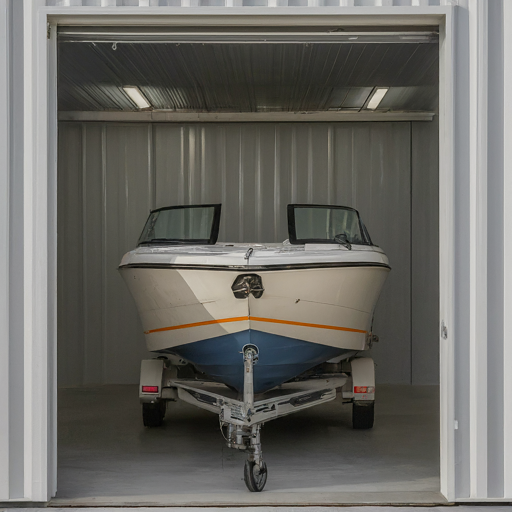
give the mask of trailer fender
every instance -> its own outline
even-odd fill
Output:
[[[165,360],[161,359],[149,359],[141,361],[140,385],[139,388],[139,396],[141,403],[148,403],[158,401],[162,396],[163,379],[165,367]]]
[[[372,358],[357,358],[351,361],[352,384],[353,398],[354,401],[375,401],[375,366]]]

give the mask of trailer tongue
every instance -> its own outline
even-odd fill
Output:
[[[244,481],[251,492],[262,492],[267,480],[267,466],[263,459],[261,443],[261,427],[270,420],[334,400],[338,390],[343,389],[343,399],[353,403],[353,428],[371,428],[373,424],[373,410],[375,386],[373,359],[353,359],[349,373],[336,373],[285,383],[277,388],[255,396],[253,383],[254,369],[259,357],[258,346],[247,344],[243,349],[240,363],[244,369],[244,383],[242,400],[239,393],[222,384],[207,380],[177,378],[177,366],[171,363],[185,364],[183,361],[161,358],[143,361],[141,369],[140,398],[143,405],[144,425],[151,427],[161,426],[165,414],[167,401],[182,400],[190,404],[209,411],[218,414],[221,431],[229,448],[237,449],[248,453],[244,468]],[[362,386],[373,393],[361,393]]]

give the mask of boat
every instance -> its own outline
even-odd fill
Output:
[[[352,208],[335,205],[290,204],[287,208],[289,238],[282,243],[218,243],[221,204],[160,207],[151,212],[135,249],[123,256],[119,269],[135,301],[142,323],[148,350],[162,356],[177,356],[191,365],[198,373],[239,392],[244,389],[244,370],[240,354],[245,346],[252,345],[258,349],[258,363],[254,369],[254,394],[263,393],[294,379],[327,361],[338,361],[370,348],[373,339],[372,322],[378,298],[390,269],[388,258],[382,249],[374,244],[358,212]]]

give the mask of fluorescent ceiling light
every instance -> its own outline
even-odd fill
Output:
[[[388,92],[389,88],[376,88],[369,102],[368,103],[366,108],[371,110],[375,110],[378,106],[386,94]]]
[[[130,98],[137,106],[140,109],[148,108],[152,106],[148,101],[143,95],[138,87],[134,86],[123,86],[123,89]]]

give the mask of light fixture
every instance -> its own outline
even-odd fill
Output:
[[[137,106],[140,109],[148,108],[152,106],[145,97],[137,86],[123,86],[123,89],[130,98]]]
[[[389,89],[390,88],[376,88],[373,93],[373,94],[366,107],[368,109],[373,110],[377,109],[377,108]]]

